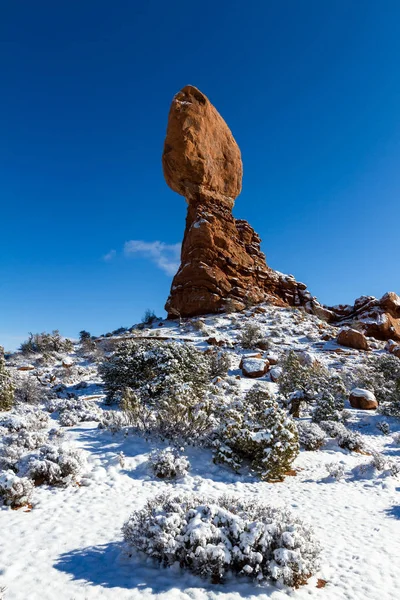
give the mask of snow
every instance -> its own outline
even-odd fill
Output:
[[[263,371],[265,368],[266,361],[262,359],[256,358],[245,358],[243,361],[243,368],[246,372],[250,373],[254,373],[259,371]]]
[[[351,395],[356,397],[360,397],[364,398],[368,400],[375,401],[376,399],[374,394],[370,391],[365,389],[359,388],[355,388],[351,390]]]
[[[31,508],[13,509],[0,505],[0,590],[5,585],[4,600],[121,600],[314,600],[395,600],[398,596],[400,544],[400,479],[378,471],[371,465],[371,456],[342,450],[332,438],[320,451],[301,451],[294,464],[296,476],[287,476],[282,483],[261,482],[246,468],[239,474],[212,462],[212,450],[205,448],[185,446],[184,453],[190,463],[190,472],[173,482],[160,480],[147,467],[152,452],[167,447],[169,443],[98,429],[96,421],[87,421],[64,429],[65,443],[86,453],[87,466],[79,485],[64,487],[40,486],[34,489]],[[225,584],[213,584],[174,567],[162,569],[146,556],[136,553],[129,555],[123,552],[121,528],[133,511],[143,507],[147,499],[167,490],[172,492],[202,494],[216,498],[222,494],[232,494],[292,510],[300,519],[311,523],[322,546],[321,569],[306,585],[294,590],[269,584],[256,585],[245,578],[229,577]],[[250,318],[251,314],[208,316],[203,319],[209,336],[226,339],[233,346],[245,321],[258,323],[265,333],[276,332],[271,338],[271,352],[278,355],[288,348],[309,353],[332,370],[357,367],[361,354],[356,351],[337,355],[335,343],[322,344],[318,320],[308,316],[298,322],[291,310],[266,307],[267,312]],[[400,420],[386,417],[392,435],[382,435],[375,426],[384,418],[378,415],[352,409],[350,426],[367,440],[368,450],[381,453],[388,459],[400,459],[400,447],[395,441],[400,431]],[[103,407],[101,389],[91,371],[92,365],[80,361],[72,352],[71,359],[88,373],[79,379],[88,381],[89,387],[74,392],[83,400],[90,397],[99,408]],[[203,350],[209,347],[200,331],[166,320],[162,329],[162,336],[190,339]],[[0,442],[3,424],[14,424],[16,428],[28,417],[0,413]],[[232,361],[231,375],[237,377],[243,350],[228,346]],[[254,385],[254,380],[243,378],[237,381],[244,391]],[[52,413],[48,429],[58,427],[58,413]],[[330,475],[335,469],[345,474],[337,479]],[[318,579],[326,581],[325,587],[318,589]],[[272,391],[278,389],[275,383],[268,383]],[[383,352],[382,342],[375,352]]]

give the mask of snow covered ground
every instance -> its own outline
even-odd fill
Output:
[[[214,465],[211,450],[197,447],[185,447],[191,466],[189,474],[173,483],[167,483],[150,474],[146,462],[151,451],[164,446],[160,441],[98,429],[96,420],[65,428],[67,441],[87,453],[89,467],[80,484],[65,488],[40,486],[35,489],[32,509],[13,510],[3,505],[0,509],[0,587],[5,586],[4,600],[75,600],[113,598],[135,600],[264,600],[319,598],[327,600],[394,600],[399,598],[400,556],[400,478],[376,472],[367,467],[372,457],[340,449],[334,440],[316,452],[302,451],[294,464],[297,476],[289,476],[281,483],[262,482],[248,470],[239,475],[222,466]],[[142,555],[127,556],[122,550],[121,527],[133,510],[142,507],[146,500],[167,489],[200,493],[216,496],[228,492],[290,508],[303,519],[312,522],[323,549],[321,570],[297,591],[270,585],[258,586],[242,578],[233,577],[223,584],[214,585],[188,573],[159,567]],[[334,340],[321,341],[321,324],[308,316],[299,321],[293,311],[274,308],[253,316],[211,317],[203,318],[205,333],[187,325],[181,328],[175,323],[164,322],[163,327],[140,332],[145,335],[181,338],[202,348],[208,347],[206,340],[209,336],[224,340],[233,357],[232,374],[238,376],[241,356],[252,352],[239,350],[234,343],[245,321],[257,322],[269,334],[275,331],[272,351],[278,353],[290,347],[305,350],[333,369],[350,368],[360,360],[361,352],[337,348]],[[400,446],[394,442],[392,435],[382,435],[375,425],[384,418],[372,412],[352,410],[350,427],[361,432],[370,447],[392,458],[400,459]],[[330,477],[325,464],[337,462],[345,469],[341,480]],[[93,382],[93,367],[81,361],[79,380]],[[78,393],[82,398],[99,394],[99,387],[93,386]],[[400,420],[386,418],[392,433],[400,430]],[[239,383],[246,389],[254,384],[254,380],[242,378]],[[323,324],[322,332],[329,333],[330,327]],[[384,346],[377,342],[375,351],[379,352]],[[79,358],[72,352],[70,356],[77,363]],[[58,426],[54,414],[51,427]],[[93,400],[102,406],[102,397]]]

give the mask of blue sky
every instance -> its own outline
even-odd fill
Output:
[[[400,291],[398,227],[400,216],[400,3],[396,1],[266,1],[204,0],[201,4],[184,1],[57,1],[1,2],[0,43],[0,190],[1,212],[0,259],[0,343],[12,349],[30,332],[59,328],[64,335],[75,336],[83,328],[97,334],[139,321],[147,307],[162,315],[183,233],[186,208],[184,199],[167,188],[162,175],[161,156],[170,102],[174,94],[188,83],[198,86],[211,100],[228,123],[241,148],[244,165],[243,191],[235,203],[234,216],[247,219],[261,236],[269,265],[294,275],[325,303],[351,302],[361,294],[381,295],[388,290]]]

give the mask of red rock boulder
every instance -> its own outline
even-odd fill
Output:
[[[371,391],[364,389],[356,388],[351,391],[349,399],[350,403],[353,408],[367,410],[374,410],[378,408],[378,403],[374,395]]]
[[[344,346],[355,349],[362,350],[369,350],[368,341],[363,333],[354,329],[348,328],[344,328],[340,330],[337,339],[337,343]]]

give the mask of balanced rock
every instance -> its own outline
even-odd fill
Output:
[[[352,407],[357,409],[370,410],[374,410],[378,408],[378,403],[374,394],[370,391],[365,389],[359,388],[354,388],[350,394],[349,400]]]
[[[337,339],[337,343],[344,346],[355,349],[362,350],[369,350],[368,341],[363,333],[354,329],[345,327],[346,328],[341,329],[338,335]]]
[[[287,276],[270,269],[260,248],[260,238],[246,221],[234,218],[232,214],[235,199],[241,191],[242,179],[242,164],[240,151],[226,123],[203,93],[192,86],[186,86],[174,97],[170,110],[162,160],[165,179],[172,189],[185,197],[188,204],[185,233],[182,246],[180,267],[173,280],[170,295],[166,304],[166,309],[170,317],[180,316],[185,317],[217,312],[229,305],[238,310],[245,308],[248,302],[257,303],[268,301],[280,306],[294,305],[303,306],[308,304],[311,312],[313,299],[304,284],[296,282],[293,276]]]
[[[368,295],[357,299],[353,305],[323,306],[310,294],[305,284],[296,281],[292,275],[284,275],[268,267],[260,245],[260,238],[247,221],[233,218],[232,209],[242,186],[242,163],[240,150],[227,124],[204,94],[189,84],[174,97],[170,109],[162,159],[164,175],[170,188],[187,199],[188,208],[179,269],[173,280],[169,297],[165,307],[169,317],[187,317],[222,311],[226,309],[242,310],[250,304],[270,303],[280,306],[297,306],[336,326],[348,325],[358,321],[365,335],[382,340],[400,340],[400,297],[391,291],[379,300]]]

